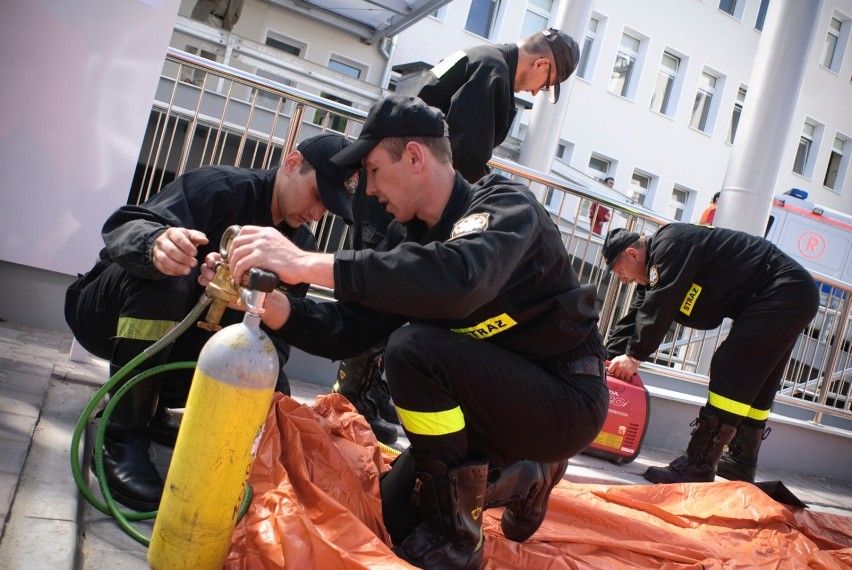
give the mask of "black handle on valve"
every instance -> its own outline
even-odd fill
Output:
[[[270,271],[258,268],[252,268],[249,272],[249,283],[248,287],[253,290],[268,293],[272,292],[278,286],[278,276]]]

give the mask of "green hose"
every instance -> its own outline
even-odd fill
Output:
[[[72,473],[76,484],[81,493],[92,506],[101,512],[113,516],[124,531],[135,540],[145,546],[149,545],[150,539],[133,528],[129,521],[137,521],[153,519],[158,511],[142,512],[120,510],[106,484],[103,467],[103,445],[108,419],[121,397],[138,383],[156,374],[172,370],[195,368],[196,362],[192,361],[176,362],[158,366],[139,373],[123,384],[109,400],[104,410],[98,427],[93,450],[95,462],[95,473],[105,502],[99,501],[92,493],[83,475],[80,463],[80,443],[84,430],[97,406],[112,389],[144,361],[156,354],[182,334],[197,320],[213,300],[204,293],[198,303],[178,325],[116,372],[95,394],[84,409],[77,423],[72,437],[70,455]],[[247,511],[252,497],[251,487],[247,484],[245,497],[238,514],[238,522]]]

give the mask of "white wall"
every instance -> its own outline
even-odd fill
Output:
[[[4,57],[4,86],[0,93],[0,186],[3,205],[0,209],[0,260],[68,274],[88,270],[102,244],[100,228],[111,211],[125,202],[178,6],[178,0],[58,0],[20,1],[5,5],[0,23],[0,52]]]

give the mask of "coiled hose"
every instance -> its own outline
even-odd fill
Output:
[[[150,543],[150,538],[142,534],[131,525],[130,521],[148,520],[156,517],[157,511],[144,512],[122,511],[113,498],[104,477],[103,456],[103,445],[108,419],[120,399],[137,384],[153,375],[172,370],[196,368],[196,361],[175,362],[151,368],[136,375],[122,385],[109,400],[104,410],[97,430],[93,451],[95,463],[95,474],[104,498],[103,502],[97,499],[92,493],[83,475],[80,463],[80,442],[84,431],[94,411],[103,398],[135,368],[173,342],[198,320],[213,299],[206,294],[202,294],[200,300],[184,319],[174,328],[116,372],[95,394],[84,409],[77,423],[72,437],[70,455],[72,473],[76,484],[81,493],[91,505],[104,514],[108,514],[115,518],[121,529],[138,542],[147,547]],[[251,487],[246,484],[246,493],[238,514],[238,521],[242,518],[247,510],[252,496]]]

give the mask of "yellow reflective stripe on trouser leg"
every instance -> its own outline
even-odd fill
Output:
[[[116,337],[135,340],[146,340],[155,341],[160,339],[173,327],[178,323],[175,321],[141,319],[129,317],[119,317]]]
[[[419,435],[441,436],[460,431],[465,427],[464,416],[459,406],[449,410],[434,412],[418,412],[404,409],[397,406],[397,411],[401,422],[405,429],[411,433]]]
[[[719,395],[709,391],[708,398],[708,403],[712,406],[720,410],[742,417],[748,417],[751,410],[751,406]]]
[[[754,408],[750,408],[750,410],[747,416],[748,418],[760,421],[766,421],[770,414],[770,410],[758,410]]]

